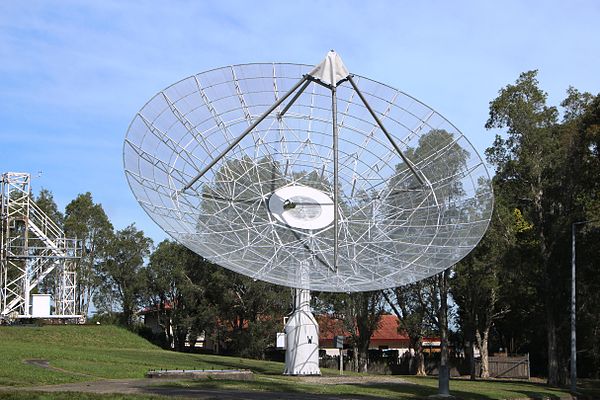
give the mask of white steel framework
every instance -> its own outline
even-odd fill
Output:
[[[53,294],[54,304],[54,313],[50,317],[71,320],[81,320],[77,310],[76,293],[77,277],[75,267],[81,253],[80,243],[76,239],[66,238],[63,230],[41,210],[32,199],[30,184],[31,178],[29,173],[8,172],[1,175],[1,225],[0,242],[1,246],[0,261],[0,322],[8,322],[16,318],[31,318],[31,296],[35,288],[43,288]]]
[[[260,280],[293,287],[321,291],[364,291],[399,286],[431,276],[455,264],[475,247],[488,227],[493,205],[491,181],[485,164],[466,137],[451,123],[424,103],[392,87],[348,72],[338,55],[332,51],[318,67],[292,64],[245,64],[215,69],[185,78],[158,93],[137,113],[128,130],[124,146],[124,167],[131,189],[144,210],[174,239],[219,265]],[[310,269],[305,275],[296,273],[307,261]]]

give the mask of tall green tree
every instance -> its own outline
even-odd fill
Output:
[[[392,289],[388,291],[384,291],[383,294],[388,304],[398,318],[399,321],[398,330],[408,335],[410,348],[414,350],[416,364],[414,368],[416,375],[422,376],[426,376],[425,361],[423,351],[423,339],[425,335],[433,331],[433,327],[424,304],[423,295],[423,287],[425,283],[421,280],[412,284]]]
[[[442,369],[446,369],[449,374],[449,322],[453,317],[453,310],[449,307],[448,300],[450,292],[449,282],[449,278],[452,273],[450,268],[422,281],[422,287],[420,299],[421,300],[423,309],[427,312],[428,318],[434,325],[440,338],[440,374]],[[440,379],[440,385],[443,380]]]
[[[147,304],[149,309],[154,309],[158,317],[158,321],[164,333],[165,341],[172,348],[182,351],[185,347],[186,339],[192,342],[201,334],[207,335],[214,330],[216,314],[214,305],[209,300],[207,294],[210,283],[207,277],[217,268],[184,246],[168,240],[164,240],[158,245],[149,258],[149,264],[145,271],[147,276]]]
[[[368,292],[338,293],[315,293],[315,301],[317,310],[321,313],[326,314],[342,322],[344,330],[349,334],[349,342],[353,350],[353,369],[358,372],[368,372],[368,352],[371,336],[378,329],[381,317],[385,310],[385,304],[382,291],[372,291]]]
[[[41,188],[37,196],[34,200],[36,204],[54,223],[60,227],[63,227],[64,219],[63,213],[59,210],[54,198],[53,194],[49,189]]]
[[[150,255],[152,240],[146,236],[132,224],[122,230],[118,230],[108,243],[106,250],[106,255],[100,266],[102,285],[101,293],[113,293],[115,298],[119,305],[122,312],[122,323],[129,327],[133,327],[134,321],[134,315],[141,303],[147,282],[144,267],[144,259]],[[96,303],[101,304],[102,300]]]
[[[54,199],[52,192],[48,189],[42,188],[34,199],[34,201],[38,208],[53,222],[60,228],[62,229],[64,221],[64,215],[60,211]],[[58,269],[55,269],[48,277],[41,281],[38,286],[38,290],[43,293],[51,293],[56,300],[61,278],[58,273]],[[44,247],[46,244],[39,243],[40,247]]]
[[[571,185],[570,190],[575,194],[573,212],[571,222],[582,221],[590,221],[576,228],[577,256],[576,260],[577,274],[577,322],[578,376],[600,378],[600,301],[597,295],[600,290],[600,280],[598,274],[598,260],[600,256],[600,178],[600,106],[600,95],[593,96],[589,93],[581,92],[573,88],[569,88],[566,99],[560,104],[567,110],[564,114],[563,127],[566,137],[565,142],[570,148],[566,179]]]
[[[543,303],[546,327],[548,384],[557,385],[565,378],[565,359],[559,355],[559,326],[566,301],[563,290],[557,291],[557,285],[564,288],[566,280],[564,264],[560,262],[567,250],[563,247],[568,216],[572,211],[572,198],[564,186],[566,151],[561,130],[558,126],[559,113],[556,107],[546,105],[547,94],[539,88],[536,71],[529,71],[521,74],[514,84],[501,89],[497,98],[490,102],[490,113],[485,127],[489,129],[504,129],[505,135],[497,134],[493,146],[486,151],[489,161],[496,166],[496,181],[500,190],[509,195],[512,204],[520,205],[526,220],[531,221],[536,249],[530,256],[531,267],[536,270],[537,292]]]
[[[266,348],[273,345],[277,331],[282,328],[282,317],[290,311],[292,297],[290,289],[256,280],[220,267],[209,268],[205,277],[206,295],[215,309],[217,319],[215,329],[212,333],[217,342],[230,353],[253,358],[264,358]]]
[[[488,348],[490,337],[490,330],[495,321],[509,310],[501,301],[502,266],[505,261],[507,253],[514,244],[514,215],[502,200],[501,197],[497,197],[496,204],[489,229],[477,247],[464,259],[455,266],[450,282],[452,296],[458,307],[458,319],[469,349],[469,359],[471,378],[475,379],[473,343],[476,343],[480,351],[481,361],[481,368],[477,375],[483,378],[489,378]]]
[[[93,297],[101,283],[98,268],[106,252],[106,248],[113,234],[113,227],[103,209],[101,204],[94,203],[91,192],[79,195],[67,205],[65,212],[64,229],[67,237],[76,237],[82,243],[82,257],[77,267],[77,297],[78,309],[83,315],[87,315]]]

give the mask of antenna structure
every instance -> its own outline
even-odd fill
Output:
[[[244,64],[220,68],[190,76],[159,92],[137,113],[128,130],[124,146],[124,166],[129,185],[141,206],[171,237],[206,258],[222,266],[257,279],[302,289],[345,292],[375,290],[403,285],[431,276],[455,264],[473,249],[487,229],[494,205],[490,177],[483,161],[466,137],[452,124],[428,106],[401,91],[381,83],[350,73],[337,53],[331,51],[317,67],[297,64]]]

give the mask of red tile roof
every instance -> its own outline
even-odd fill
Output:
[[[375,348],[384,346],[392,348],[404,348],[409,346],[409,338],[406,333],[398,331],[398,319],[395,315],[385,314],[381,316],[378,328],[372,335],[370,342],[370,347]],[[319,342],[322,347],[331,347],[333,342],[333,337],[339,335],[346,336],[346,344],[349,334],[344,328],[342,321],[326,315],[321,315],[316,317],[319,324],[319,329],[320,333]],[[439,346],[439,337],[423,337],[424,342],[438,342],[435,346]]]
[[[405,333],[398,333],[398,319],[395,315],[385,314],[381,316],[381,319],[378,328],[371,337],[371,340],[383,340],[404,341],[409,339]],[[332,340],[334,336],[340,335],[349,336],[348,332],[344,330],[343,323],[341,320],[325,315],[320,315],[317,318],[319,324],[320,336],[323,340]]]

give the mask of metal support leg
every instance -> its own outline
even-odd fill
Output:
[[[216,157],[211,160],[206,166],[179,191],[180,193],[185,191],[188,189],[203,176],[220,160],[236,146],[270,114],[293,93],[303,84],[307,81],[308,77],[306,75],[300,80],[286,93],[256,120],[224,150]]]
[[[348,80],[371,115],[385,135],[396,151],[408,167],[409,169],[422,186],[424,185],[424,181],[417,172],[414,167],[412,163],[402,152],[399,147],[396,143],[391,135],[387,130],[361,92],[356,84],[353,80],[351,75],[349,75]]]
[[[333,192],[334,214],[334,242],[333,265],[335,271],[337,271],[338,265],[338,252],[339,230],[338,212],[339,190],[339,176],[338,172],[339,166],[338,132],[337,119],[337,106],[336,87],[332,86],[331,90],[332,94],[332,108],[333,142],[333,162],[334,166],[333,177]]]

